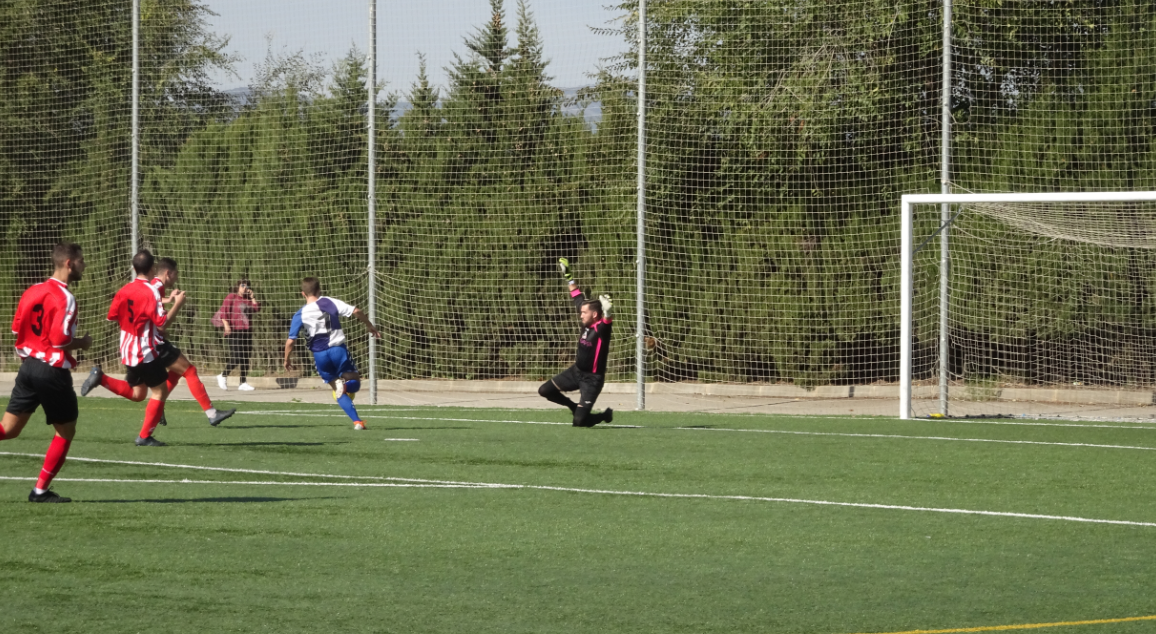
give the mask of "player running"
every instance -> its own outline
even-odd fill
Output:
[[[154,256],[147,250],[141,250],[133,257],[132,266],[138,276],[115,294],[107,316],[107,320],[117,322],[120,328],[120,359],[127,369],[125,381],[111,379],[94,370],[82,387],[82,394],[86,394],[98,381],[113,392],[135,401],[143,400],[147,389],[149,398],[141,431],[134,443],[138,446],[165,446],[152,435],[164,414],[164,405],[169,393],[167,385],[168,373],[159,351],[162,341],[161,330],[179,311],[185,300],[184,291],[174,290],[172,307],[167,314],[162,307],[160,294],[150,283],[154,265]]]
[[[211,426],[216,426],[236,413],[235,409],[219,410],[214,407],[200,379],[196,369],[179,349],[165,339],[162,327],[158,333],[160,341],[155,352],[167,371],[166,388],[170,394],[181,378],[185,379],[190,391],[204,411]],[[138,402],[145,399],[146,391],[144,384],[133,386],[125,381],[106,376],[100,367],[96,365],[81,386],[81,395],[85,396],[98,384],[123,397]],[[174,296],[164,297],[166,291],[175,288],[178,278],[177,262],[171,258],[156,258],[151,272],[152,278],[148,283],[157,293],[162,304],[174,302]],[[163,410],[158,425],[168,425]]]
[[[52,277],[27,289],[19,300],[12,326],[17,354],[22,360],[6,411],[0,421],[0,440],[12,439],[18,436],[38,406],[44,409],[47,424],[53,425],[55,432],[36,484],[28,498],[31,503],[59,503],[72,501],[49,490],[50,483],[62,467],[75,434],[78,407],[70,370],[76,367],[76,359],[70,354],[73,350],[90,348],[92,340],[89,335],[75,338],[78,312],[75,297],[67,290],[70,283],[80,281],[86,267],[80,245],[60,243],[51,251],[54,270]]]
[[[609,295],[601,295],[598,300],[587,300],[570,273],[568,259],[559,259],[559,266],[567,282],[571,297],[578,312],[582,328],[576,356],[576,363],[540,386],[538,394],[550,401],[567,407],[573,414],[573,427],[592,427],[599,423],[610,423],[613,419],[613,411],[610,407],[600,414],[591,414],[592,407],[603,387],[611,339],[612,320],[610,314],[612,304]],[[580,403],[575,403],[561,393],[576,390],[580,391]]]
[[[381,338],[381,334],[361,310],[334,298],[322,296],[320,281],[314,277],[307,277],[301,281],[301,293],[307,303],[293,316],[289,334],[285,344],[283,364],[286,370],[292,372],[291,353],[301,330],[305,330],[307,344],[313,355],[318,375],[333,388],[334,399],[354,422],[354,430],[364,430],[365,426],[353,405],[352,397],[360,388],[360,376],[345,344],[345,338],[340,321],[340,317],[352,317],[362,322],[374,337]]]

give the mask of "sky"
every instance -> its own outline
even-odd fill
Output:
[[[218,88],[227,89],[247,86],[252,77],[254,64],[264,59],[271,43],[274,52],[291,53],[300,50],[307,55],[322,53],[326,66],[345,55],[354,45],[367,52],[369,0],[201,0],[216,16],[209,16],[210,29],[218,35],[231,38],[226,51],[244,58],[235,65],[238,76],[216,76]],[[489,0],[377,0],[378,80],[386,83],[383,93],[408,93],[419,72],[418,52],[425,54],[430,82],[444,89],[448,81],[444,68],[452,63],[454,53],[469,58],[463,40],[489,21]],[[621,12],[604,6],[614,0],[528,0],[528,5],[538,25],[554,86],[562,88],[580,87],[595,83],[585,75],[598,69],[599,60],[627,49],[621,37],[594,34],[589,27],[607,27]],[[517,0],[505,0],[504,6],[511,47],[515,42]]]

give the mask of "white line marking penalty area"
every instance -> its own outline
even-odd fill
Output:
[[[760,496],[671,493],[498,483],[452,481],[376,476],[357,476],[284,472],[131,461],[70,457],[69,461],[119,464],[238,473],[353,480],[375,480],[379,482],[309,482],[184,480],[80,479],[56,478],[56,481],[194,484],[238,484],[256,486],[336,486],[363,487],[384,486],[388,484],[422,486],[433,488],[464,488],[506,490],[531,490],[586,494],[693,500],[760,502],[853,508],[1027,519],[1156,528],[1156,522],[1147,522],[1026,513],[852,502]],[[0,452],[0,455],[41,458],[39,454]],[[0,480],[14,480],[29,481],[28,477],[0,476]]]
[[[1149,451],[1156,451],[1156,447],[1085,443],[1076,443],[1018,440],[905,435],[899,434],[879,434],[844,432],[826,432],[762,429],[751,429],[700,427],[673,427],[665,429],[683,431],[775,434],[820,437],[838,437],[901,440],[915,440],[949,442],[970,442],[1021,445]],[[400,416],[380,415],[363,415],[367,419],[383,419],[446,422],[498,423],[536,425],[559,425],[570,426],[570,423],[514,420]],[[245,412],[249,415],[273,415],[294,417],[314,415],[284,413],[272,414],[265,412]],[[601,427],[632,428],[638,429],[646,427],[631,425],[603,425]],[[339,414],[332,414],[331,417],[343,417]]]

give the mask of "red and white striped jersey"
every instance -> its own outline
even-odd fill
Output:
[[[76,358],[62,348],[71,343],[75,336],[78,315],[76,301],[65,283],[52,277],[44,282],[33,286],[26,290],[19,301],[11,329],[16,336],[15,343],[17,355],[22,358],[36,358],[56,368],[70,369],[76,366]]]
[[[120,328],[120,353],[121,361],[125,366],[133,367],[156,359],[157,346],[163,342],[159,329],[165,325],[167,317],[161,304],[159,292],[146,280],[138,278],[121,288],[114,297],[107,316],[107,320],[117,322]]]
[[[149,284],[150,286],[154,288],[162,299],[161,303],[163,308],[164,284],[159,277],[153,277]],[[158,332],[158,337],[161,342],[165,341],[163,333]]]

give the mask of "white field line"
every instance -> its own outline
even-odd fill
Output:
[[[400,488],[486,489],[509,488],[520,488],[516,485],[511,486],[476,484],[429,484],[393,482],[389,483],[315,482],[257,481],[226,481],[181,479],[177,480],[155,479],[76,478],[55,477],[53,482],[112,483],[130,483],[226,485],[265,485],[288,486],[314,486]],[[36,477],[22,477],[0,476],[0,481],[35,481]]]
[[[1099,448],[1150,451],[1156,451],[1156,447],[1116,445],[1084,443],[1072,443],[1014,440],[965,438],[929,436],[918,436],[831,432],[811,432],[782,430],[738,429],[718,428],[678,427],[672,429],[691,431],[782,434],[789,435],[846,437],[867,438],[967,442],[1073,447]]]
[[[827,415],[817,416],[798,416],[810,420],[828,420],[862,422],[874,422],[879,421],[909,423],[918,425],[937,424],[1048,427],[1067,428],[1091,428],[1145,430],[1156,430],[1156,426],[1152,426],[1140,423],[1124,424],[1043,422],[1039,421],[1027,422],[950,419],[927,420],[923,419],[901,419],[894,417],[831,416]],[[384,415],[394,412],[425,411],[431,407],[396,407],[379,405],[359,408],[359,412],[367,412],[379,418],[392,418]],[[724,414],[709,412],[677,412],[681,416],[716,417],[720,415],[737,418],[752,419],[763,418],[770,415],[766,414],[732,413]],[[254,415],[262,415],[271,414],[297,416],[314,416],[301,409],[293,410],[269,410],[242,412],[237,414]],[[485,408],[490,411],[515,412],[525,412],[525,409],[511,408]],[[481,422],[526,422],[524,421],[498,421],[491,419],[460,419]],[[331,411],[322,412],[323,417],[344,417]],[[566,425],[564,423],[526,423],[529,424],[547,424]],[[632,428],[643,428],[646,426],[620,426]],[[331,406],[319,406],[327,409]]]
[[[1069,428],[1094,428],[1140,430],[1156,430],[1156,426],[1147,426],[1138,424],[1122,425],[1074,423],[1021,422],[1001,421],[971,421],[944,419],[933,421],[933,424],[983,425],[1004,426],[1023,426]],[[471,422],[495,422],[552,425],[568,425],[562,422],[525,421],[493,419],[439,418],[428,418],[428,420],[437,420]],[[305,413],[300,410],[265,410],[263,411],[238,412],[237,415],[272,415],[306,417],[317,417],[317,414]],[[364,409],[359,411],[366,412],[374,418],[388,419],[393,418],[413,420],[427,420],[423,417],[405,417],[388,415],[392,412],[403,411],[390,408],[385,410]],[[815,417],[807,416],[808,419],[843,420],[853,420],[857,422],[871,422],[847,417]],[[322,412],[319,417],[345,418],[342,413]],[[645,428],[645,426],[625,425],[605,425],[610,427]],[[912,420],[884,419],[890,422],[902,422],[913,423]],[[914,424],[928,424],[929,421],[914,421]],[[751,415],[743,417],[750,418],[766,415]],[[697,412],[688,413],[683,414],[705,415]]]
[[[648,492],[497,483],[448,481],[374,476],[355,476],[324,474],[307,474],[159,463],[83,458],[68,458],[73,461],[122,464],[230,472],[253,473],[302,477],[315,477],[341,479],[367,479],[390,481],[386,483],[244,481],[96,479],[79,479],[55,478],[62,482],[170,483],[175,484],[231,484],[277,486],[339,486],[352,487],[423,486],[437,488],[456,488],[533,490],[585,494],[677,499],[782,503],[853,508],[1014,518],[1145,527],[1156,527],[1156,522],[1143,522],[1040,514],[866,503],[843,502],[823,500],[754,496]],[[0,476],[0,480],[31,481],[29,477]],[[40,457],[39,454],[0,452],[1,455]]]
[[[375,415],[371,414],[362,414],[363,419],[402,420],[426,420],[444,422],[481,422],[538,425],[570,426],[573,424],[564,422],[487,419],[455,418],[439,417],[435,418],[386,415],[386,414]],[[261,411],[259,412],[238,412],[238,414],[257,415],[276,415],[282,417],[336,418],[348,418],[344,413],[309,414],[297,412],[293,413],[286,413]],[[643,428],[642,426],[630,425],[599,424],[603,427],[626,428]]]
[[[438,480],[431,480],[377,476],[358,476],[276,471],[251,469],[231,468],[168,463],[88,458],[69,456],[67,462],[86,462],[108,464],[120,464],[127,465],[198,470],[219,472],[311,478],[321,478],[359,480],[374,480],[396,482],[431,483],[453,485],[478,486],[476,482],[461,482]],[[0,452],[0,456],[12,456],[42,458],[42,454],[10,452]]]
[[[1082,443],[1071,443],[1036,441],[945,437],[937,436],[919,436],[888,434],[876,434],[841,432],[817,432],[786,430],[746,429],[693,427],[675,427],[670,429],[685,431],[700,431],[742,433],[761,433],[805,436],[913,440],[926,440],[948,442],[966,442],[1092,448],[1150,451],[1156,451],[1156,447]],[[445,422],[505,423],[539,425],[570,425],[568,423],[488,419],[412,417],[404,416],[377,416],[363,415],[364,418],[403,420],[423,420]],[[639,426],[602,425],[607,427],[644,428]],[[277,414],[281,416],[312,416],[307,414]],[[252,416],[262,412],[248,412]],[[335,413],[333,417],[343,417]]]

